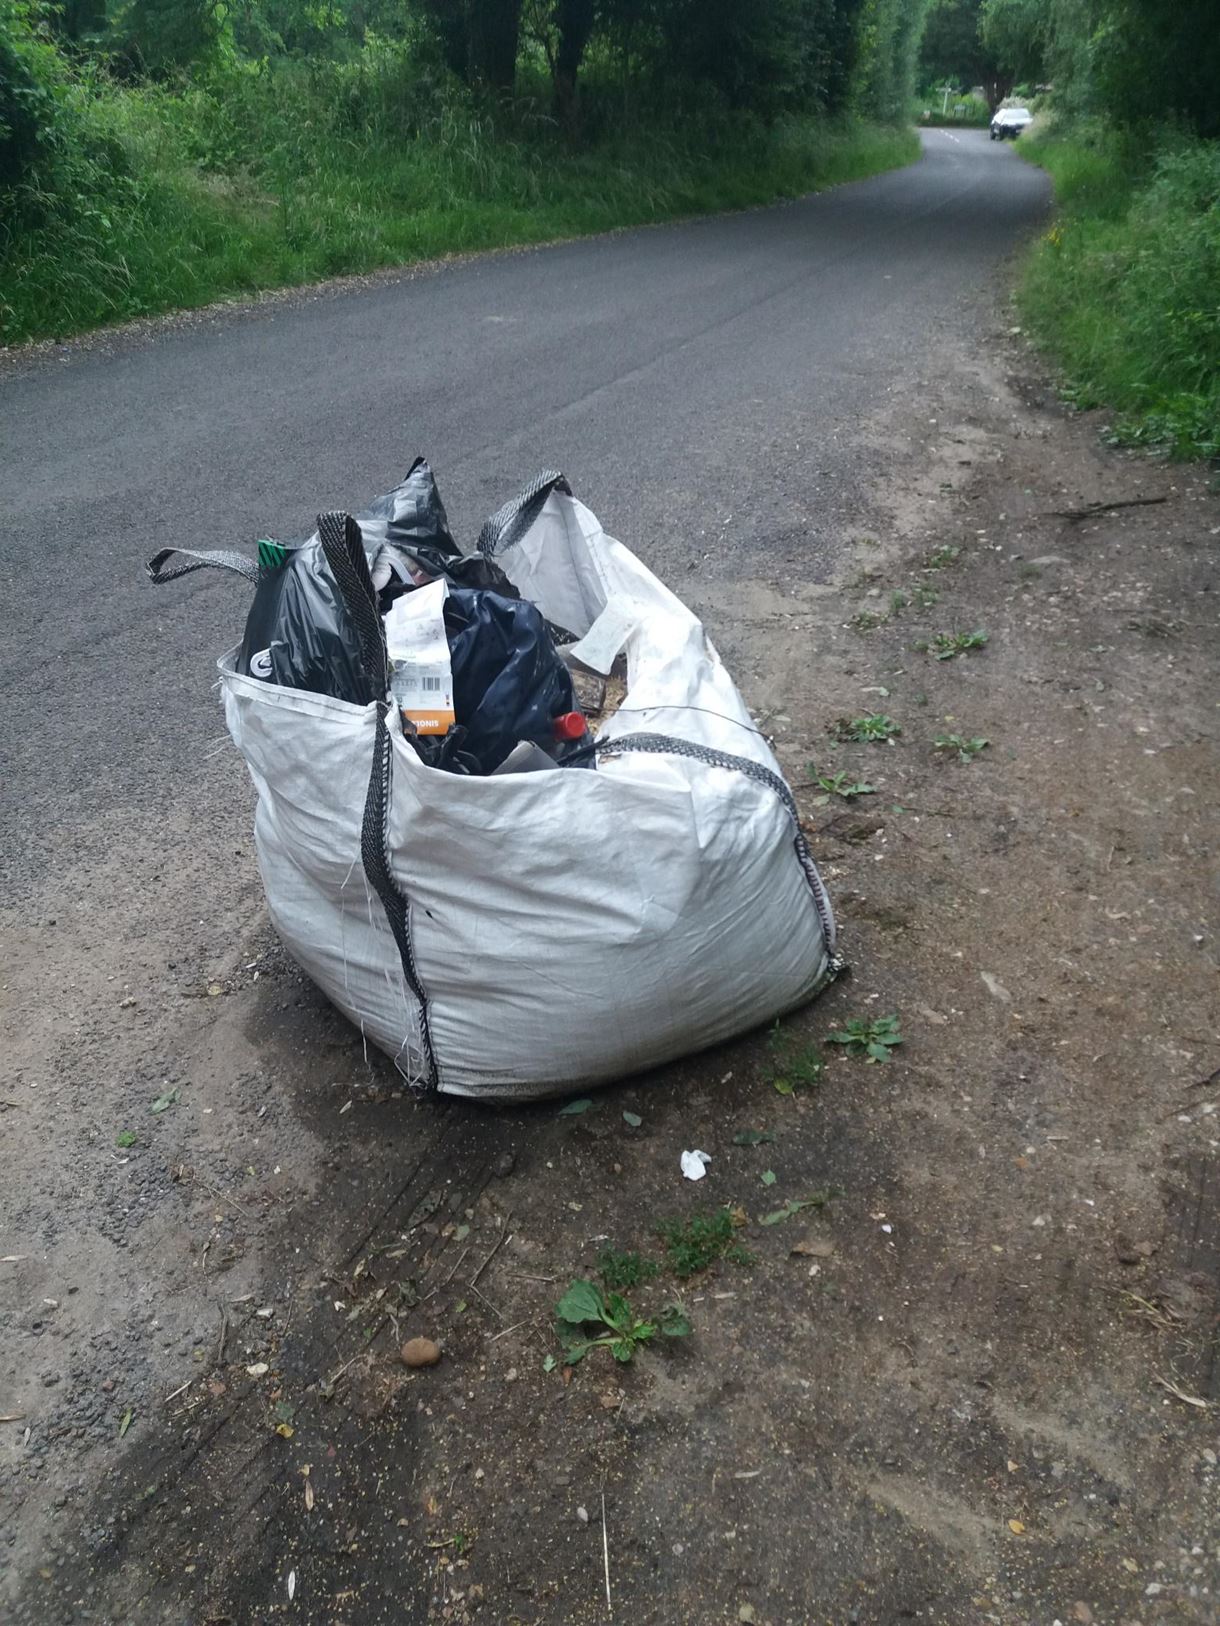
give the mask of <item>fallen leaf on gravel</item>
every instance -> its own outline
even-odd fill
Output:
[[[797,1242],[791,1247],[790,1254],[809,1257],[822,1258],[829,1258],[835,1254],[835,1244],[827,1238],[813,1237],[807,1237]]]
[[[831,1193],[816,1193],[805,1199],[789,1199],[782,1208],[761,1217],[759,1223],[765,1226],[773,1226],[790,1218],[807,1208],[824,1206],[829,1202]]]
[[[765,1186],[770,1186],[776,1183],[777,1177],[773,1170],[768,1169],[762,1172],[760,1176],[761,1183]]]
[[[752,1129],[746,1129],[733,1137],[733,1144],[743,1146],[751,1146],[774,1141],[773,1133]]]
[[[643,1121],[641,1116],[625,1109],[622,1114],[623,1119],[629,1127],[636,1128],[641,1127]]]
[[[123,1438],[130,1426],[133,1416],[133,1411],[129,1408],[124,1414],[121,1420],[118,1433],[119,1439]]]
[[[1089,1606],[1084,1601],[1078,1601],[1073,1604],[1072,1619],[1083,1624],[1081,1626],[1092,1626],[1094,1616]]]
[[[161,1114],[178,1101],[180,1093],[176,1088],[157,1097],[150,1105],[150,1110],[155,1114]]]
[[[1017,1518],[1008,1519],[1008,1525],[1011,1531],[1016,1535],[1021,1535],[1025,1533],[1026,1528],[1023,1522]]]
[[[559,1110],[558,1115],[564,1116],[569,1115],[579,1115],[585,1113],[592,1104],[592,1100],[588,1098],[582,1098],[568,1103]]]
[[[1155,1250],[1153,1244],[1146,1242],[1134,1242],[1121,1232],[1115,1236],[1115,1254],[1120,1263],[1127,1265],[1139,1264],[1149,1258]]]
[[[935,1025],[945,1025],[949,1021],[948,1017],[925,1005],[917,1005],[916,1009],[920,1015]]]
[[[1129,1557],[1124,1557],[1121,1561],[1123,1567],[1130,1573],[1138,1573],[1139,1569],[1138,1563]]]
[[[277,1435],[285,1439],[291,1439],[295,1432],[293,1426],[283,1422],[276,1425],[275,1431]]]

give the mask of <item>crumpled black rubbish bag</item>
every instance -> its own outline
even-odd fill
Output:
[[[480,553],[465,556],[450,533],[446,512],[430,466],[419,456],[396,490],[376,500],[365,513],[356,516],[367,546],[374,541],[387,541],[411,558],[433,577],[443,576],[455,585],[471,588],[488,588],[513,599],[521,596],[500,567]]]
[[[362,704],[378,698],[362,665],[359,640],[315,533],[300,545],[260,544],[261,569],[238,657],[237,671],[261,679]],[[391,577],[390,590],[415,566],[468,588],[489,588],[512,600],[518,592],[499,567],[482,555],[463,556],[450,531],[447,517],[430,465],[417,457],[401,483],[356,517],[371,572],[387,545],[397,556],[397,573]]]
[[[454,712],[464,731],[460,751],[476,760],[483,774],[492,774],[521,740],[529,740],[551,751],[555,748],[554,718],[576,710],[571,675],[556,650],[541,612],[529,601],[508,598],[491,591],[454,588],[445,599],[444,617],[453,673]]]

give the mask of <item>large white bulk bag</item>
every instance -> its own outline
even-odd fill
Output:
[[[611,538],[558,477],[548,476],[489,521],[479,544],[553,623],[613,647],[625,631],[628,695],[598,734],[597,767],[473,777],[426,767],[405,738],[394,706],[358,705],[239,674],[234,650],[219,662],[227,723],[257,788],[256,849],[272,921],[288,949],[334,1003],[420,1087],[493,1100],[557,1095],[647,1069],[769,1021],[808,1000],[834,973],[831,906],[803,839],[792,794],[700,622],[627,548]]]

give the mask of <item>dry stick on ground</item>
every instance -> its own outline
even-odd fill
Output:
[[[209,1183],[192,1170],[188,1170],[185,1176],[190,1182],[203,1188],[220,1200],[229,1204],[247,1217],[251,1215],[251,1209],[239,1199],[235,1198]]]
[[[509,1233],[509,1226],[512,1217],[511,1213],[505,1217],[500,1237],[470,1280],[470,1287],[475,1288],[479,1279],[495,1255],[507,1240]]]
[[[1175,1398],[1184,1403],[1193,1407],[1206,1410],[1211,1408],[1211,1401],[1188,1393],[1171,1380],[1159,1374],[1154,1374],[1154,1380]]]
[[[420,1302],[425,1302],[452,1282],[454,1277],[471,1250],[468,1246],[463,1252],[445,1280],[432,1289]]]
[[[503,1313],[471,1282],[469,1285],[471,1290],[474,1294],[487,1309],[492,1312],[502,1324],[505,1319]]]
[[[603,1548],[605,1589],[608,1615],[612,1616],[612,1604],[608,1540],[608,1531],[606,1521],[605,1495],[604,1490],[601,1494],[601,1503],[603,1534]]]
[[[1053,517],[1063,519],[1071,523],[1080,523],[1089,518],[1121,509],[1163,504],[1168,501],[1168,496],[1157,496],[1086,504],[1082,507],[1059,511],[1049,511],[1040,517]]]
[[[488,1342],[493,1342],[519,1329],[528,1325],[531,1318],[526,1319],[509,1327],[505,1328],[490,1338]]]

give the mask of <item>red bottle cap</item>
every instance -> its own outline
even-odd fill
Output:
[[[577,711],[573,711],[557,716],[553,722],[554,737],[558,741],[573,741],[582,738],[586,730],[586,720],[583,714]]]

